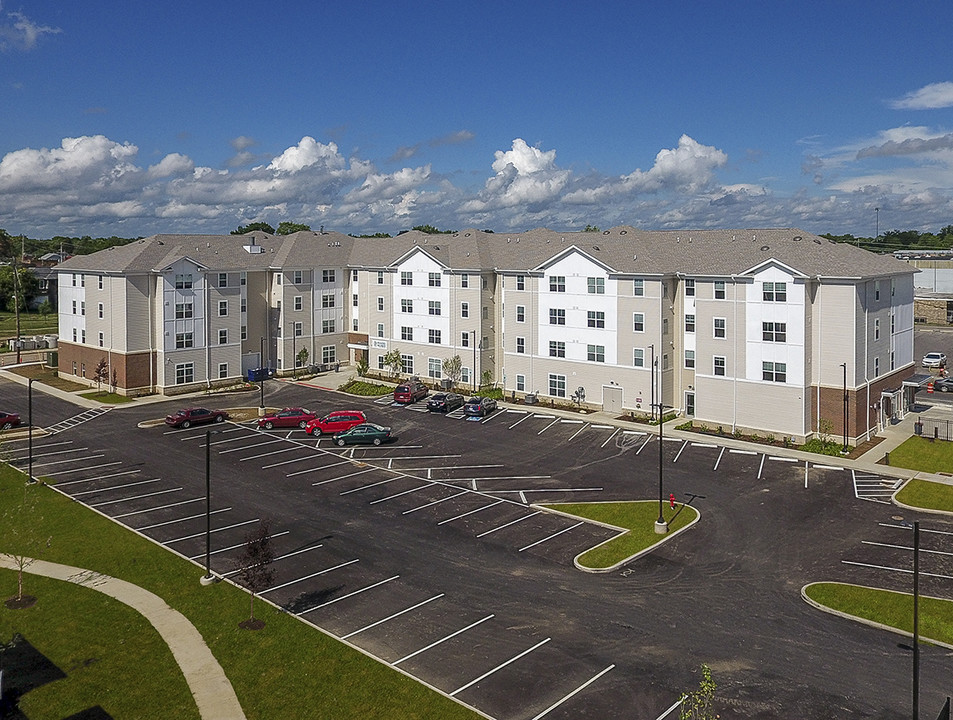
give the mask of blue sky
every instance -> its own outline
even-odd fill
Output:
[[[891,229],[936,230],[953,222],[953,66],[947,53],[953,10],[951,2],[640,2],[438,2],[252,3],[245,0],[155,3],[0,1],[0,228],[34,237],[61,235],[147,235],[159,232],[225,233],[248,222],[289,220],[351,233],[395,232],[421,224],[514,231],[543,227],[566,230],[627,224],[647,229],[798,227],[807,231],[870,236]]]

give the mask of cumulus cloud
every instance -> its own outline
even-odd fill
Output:
[[[438,147],[446,145],[454,145],[469,142],[475,138],[475,134],[468,130],[461,130],[444,136],[431,139],[428,143],[431,147]]]
[[[333,142],[326,145],[318,142],[310,136],[304,136],[297,145],[287,149],[269,164],[268,169],[281,172],[294,173],[317,165],[330,170],[341,170],[345,165],[345,161],[338,151],[338,146]]]
[[[478,198],[472,200],[464,205],[463,212],[484,212],[490,209],[523,206],[531,212],[538,212],[558,198],[569,182],[571,175],[570,171],[558,168],[555,163],[556,150],[545,151],[529,146],[523,139],[518,138],[513,141],[511,149],[507,151],[496,151],[492,168],[497,174],[488,179]]]
[[[194,162],[186,156],[176,153],[172,153],[167,155],[158,163],[149,168],[148,173],[150,179],[156,179],[191,173],[194,169]]]
[[[28,51],[33,49],[41,37],[60,33],[62,29],[38,24],[19,11],[12,11],[7,13],[7,21],[0,21],[0,51],[6,52],[11,51]]]
[[[918,137],[908,138],[899,141],[889,140],[879,145],[866,147],[857,152],[857,159],[876,157],[884,157],[921,154],[953,149],[953,132],[948,134],[928,138]]]
[[[927,85],[917,90],[911,92],[902,98],[888,102],[892,109],[909,109],[916,110],[945,108],[953,106],[953,82],[940,82]]]

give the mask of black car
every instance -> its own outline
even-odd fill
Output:
[[[435,412],[450,412],[457,408],[462,407],[465,401],[463,396],[456,393],[449,392],[447,393],[437,393],[428,401],[427,406],[428,411]]]
[[[953,377],[945,377],[934,382],[934,387],[936,391],[943,392],[953,392]]]
[[[493,412],[497,409],[497,401],[491,398],[478,396],[472,397],[465,404],[464,411],[466,415],[471,416],[483,417]]]

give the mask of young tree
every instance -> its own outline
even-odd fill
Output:
[[[275,559],[275,555],[271,543],[270,527],[268,520],[262,520],[256,530],[251,531],[246,537],[244,546],[237,560],[238,568],[238,578],[250,591],[250,615],[249,619],[239,624],[243,629],[261,629],[265,625],[264,621],[254,617],[254,600],[256,595],[265,589],[272,583],[274,576],[274,571],[271,566]]]
[[[50,545],[51,537],[44,541],[40,529],[43,519],[40,514],[39,493],[42,485],[34,483],[26,483],[23,490],[24,494],[21,503],[11,503],[0,518],[14,540],[14,549],[2,553],[13,560],[18,572],[17,595],[6,600],[6,607],[13,609],[20,609],[32,606],[36,601],[36,596],[24,595],[23,588],[24,570],[37,559],[44,549]]]
[[[452,382],[455,386],[459,381],[462,374],[462,361],[460,355],[458,354],[444,361],[442,367],[443,372]]]
[[[680,720],[713,720],[718,717],[712,710],[712,703],[717,685],[713,680],[710,667],[706,664],[702,664],[701,668],[702,676],[697,690],[687,694],[683,699],[680,714]]]
[[[369,368],[369,364],[366,355],[363,354],[357,359],[356,364],[356,370],[359,377],[365,377],[367,373]]]
[[[307,367],[309,356],[309,352],[307,347],[302,347],[297,353],[296,358],[298,367]]]
[[[117,390],[118,382],[118,373],[116,368],[113,368],[111,378],[111,391],[115,394]]]
[[[384,365],[390,369],[393,375],[398,375],[403,367],[403,361],[399,348],[395,348],[384,355]]]
[[[101,392],[101,384],[109,381],[109,369],[106,357],[102,357],[95,368],[93,377],[97,384],[97,390]]]

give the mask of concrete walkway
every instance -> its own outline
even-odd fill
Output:
[[[119,579],[84,569],[40,560],[32,560],[24,571],[80,585],[103,593],[135,609],[149,621],[168,645],[188,684],[203,720],[243,720],[245,716],[230,682],[198,631],[182,614],[168,606],[161,598],[143,588]],[[0,554],[0,567],[16,571],[18,565],[8,556]]]

